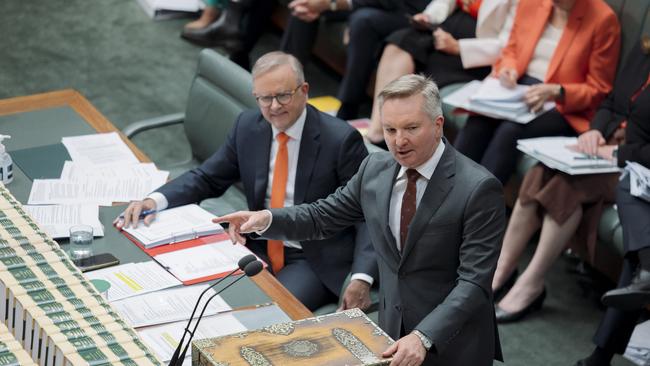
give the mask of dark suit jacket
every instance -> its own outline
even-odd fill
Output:
[[[352,0],[353,9],[364,7],[372,7],[404,13],[415,14],[423,11],[431,0]]]
[[[398,252],[393,234],[388,226],[389,204],[394,181],[400,167],[389,153],[374,153],[366,159],[355,176],[334,194],[313,204],[273,210],[273,223],[263,236],[271,238],[304,240],[330,237],[351,223],[365,219],[376,251],[380,277],[380,325],[391,337],[400,338],[402,325],[407,333],[416,328],[431,338],[434,346],[427,356],[426,365],[492,365],[492,359],[501,356],[492,300],[491,284],[502,241],[505,224],[505,209],[501,184],[485,169],[459,153],[447,142],[445,151],[428,184],[409,229],[408,238],[402,254]]]
[[[263,210],[268,180],[272,128],[257,109],[240,114],[224,145],[201,165],[158,189],[167,199],[171,207],[197,202],[207,198],[221,196],[233,183],[241,181],[250,210]],[[320,112],[307,105],[307,115],[301,141],[296,176],[294,199],[295,204],[315,201],[332,193],[340,186],[345,184],[356,172],[367,152],[360,134],[345,122]],[[375,256],[364,224],[353,227],[347,227],[321,245],[308,241],[301,242],[307,260],[326,286],[337,295],[340,291],[348,272],[365,273],[377,278],[377,266]],[[247,245],[258,255],[266,258],[266,240],[253,240]]]
[[[624,67],[617,78],[612,91],[600,106],[591,124],[591,128],[599,130],[607,140],[623,121],[627,121],[626,136],[625,144],[621,145],[618,152],[618,166],[624,166],[626,161],[633,161],[650,168],[650,88],[645,88],[632,102],[631,97],[640,90],[647,81],[650,70],[650,55],[643,53],[639,42],[628,54]]]

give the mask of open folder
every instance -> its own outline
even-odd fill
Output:
[[[175,243],[195,239],[204,236],[218,234],[224,232],[222,226],[212,222],[214,215],[195,204],[191,204],[157,212],[155,220],[149,226],[145,226],[142,222],[136,228],[130,227],[123,229],[131,237],[139,242],[146,249],[153,248],[162,245]]]

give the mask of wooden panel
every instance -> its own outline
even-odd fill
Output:
[[[84,97],[76,91],[71,89],[64,90],[0,100],[0,115],[12,114],[57,107],[68,106],[81,116],[89,125],[99,132],[118,132],[123,140],[134,153],[141,162],[150,162],[149,158],[104,116]]]
[[[294,320],[299,320],[313,316],[313,314],[299,301],[284,287],[277,281],[277,279],[266,270],[263,270],[260,274],[251,278],[255,284],[261,288],[269,297],[273,299],[290,318]]]

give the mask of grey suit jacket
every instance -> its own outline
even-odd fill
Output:
[[[273,217],[272,224],[263,236],[270,238],[302,240],[330,237],[352,223],[365,218],[377,256],[380,279],[380,326],[395,339],[416,328],[432,339],[434,346],[428,354],[425,365],[492,365],[492,359],[501,357],[492,299],[491,284],[502,241],[505,225],[505,209],[501,184],[485,169],[459,153],[447,143],[444,153],[428,184],[410,227],[403,253],[399,253],[388,223],[390,197],[399,166],[389,153],[372,153],[362,164],[358,172],[347,184],[328,197],[311,204],[271,210]]]
[[[171,207],[197,202],[210,197],[219,197],[233,184],[240,181],[243,186],[249,209],[254,210],[264,209],[269,170],[269,160],[272,136],[272,128],[258,110],[249,110],[240,114],[224,145],[200,166],[186,173],[158,189],[167,199]],[[346,122],[323,113],[308,105],[306,119],[301,140],[296,176],[294,196],[294,204],[310,202],[326,197],[348,181],[356,172],[367,152],[360,134]],[[311,267],[321,280],[333,293],[338,294],[348,273],[365,273],[377,278],[377,264],[366,226],[362,223],[341,231],[321,245],[317,242],[301,241],[305,256]],[[260,257],[267,260],[265,240],[252,240],[246,245]]]

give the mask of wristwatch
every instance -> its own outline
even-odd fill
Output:
[[[432,342],[430,338],[418,330],[413,330],[412,334],[416,335],[421,341],[424,347],[428,352],[432,346]]]
[[[331,0],[330,5],[329,7],[330,11],[337,11],[338,8],[337,4],[337,0]]]
[[[612,158],[616,160],[618,157],[618,146],[616,147],[612,150]]]
[[[563,86],[561,84],[560,87],[559,93],[558,97],[558,100],[564,100],[565,96],[565,90]]]

